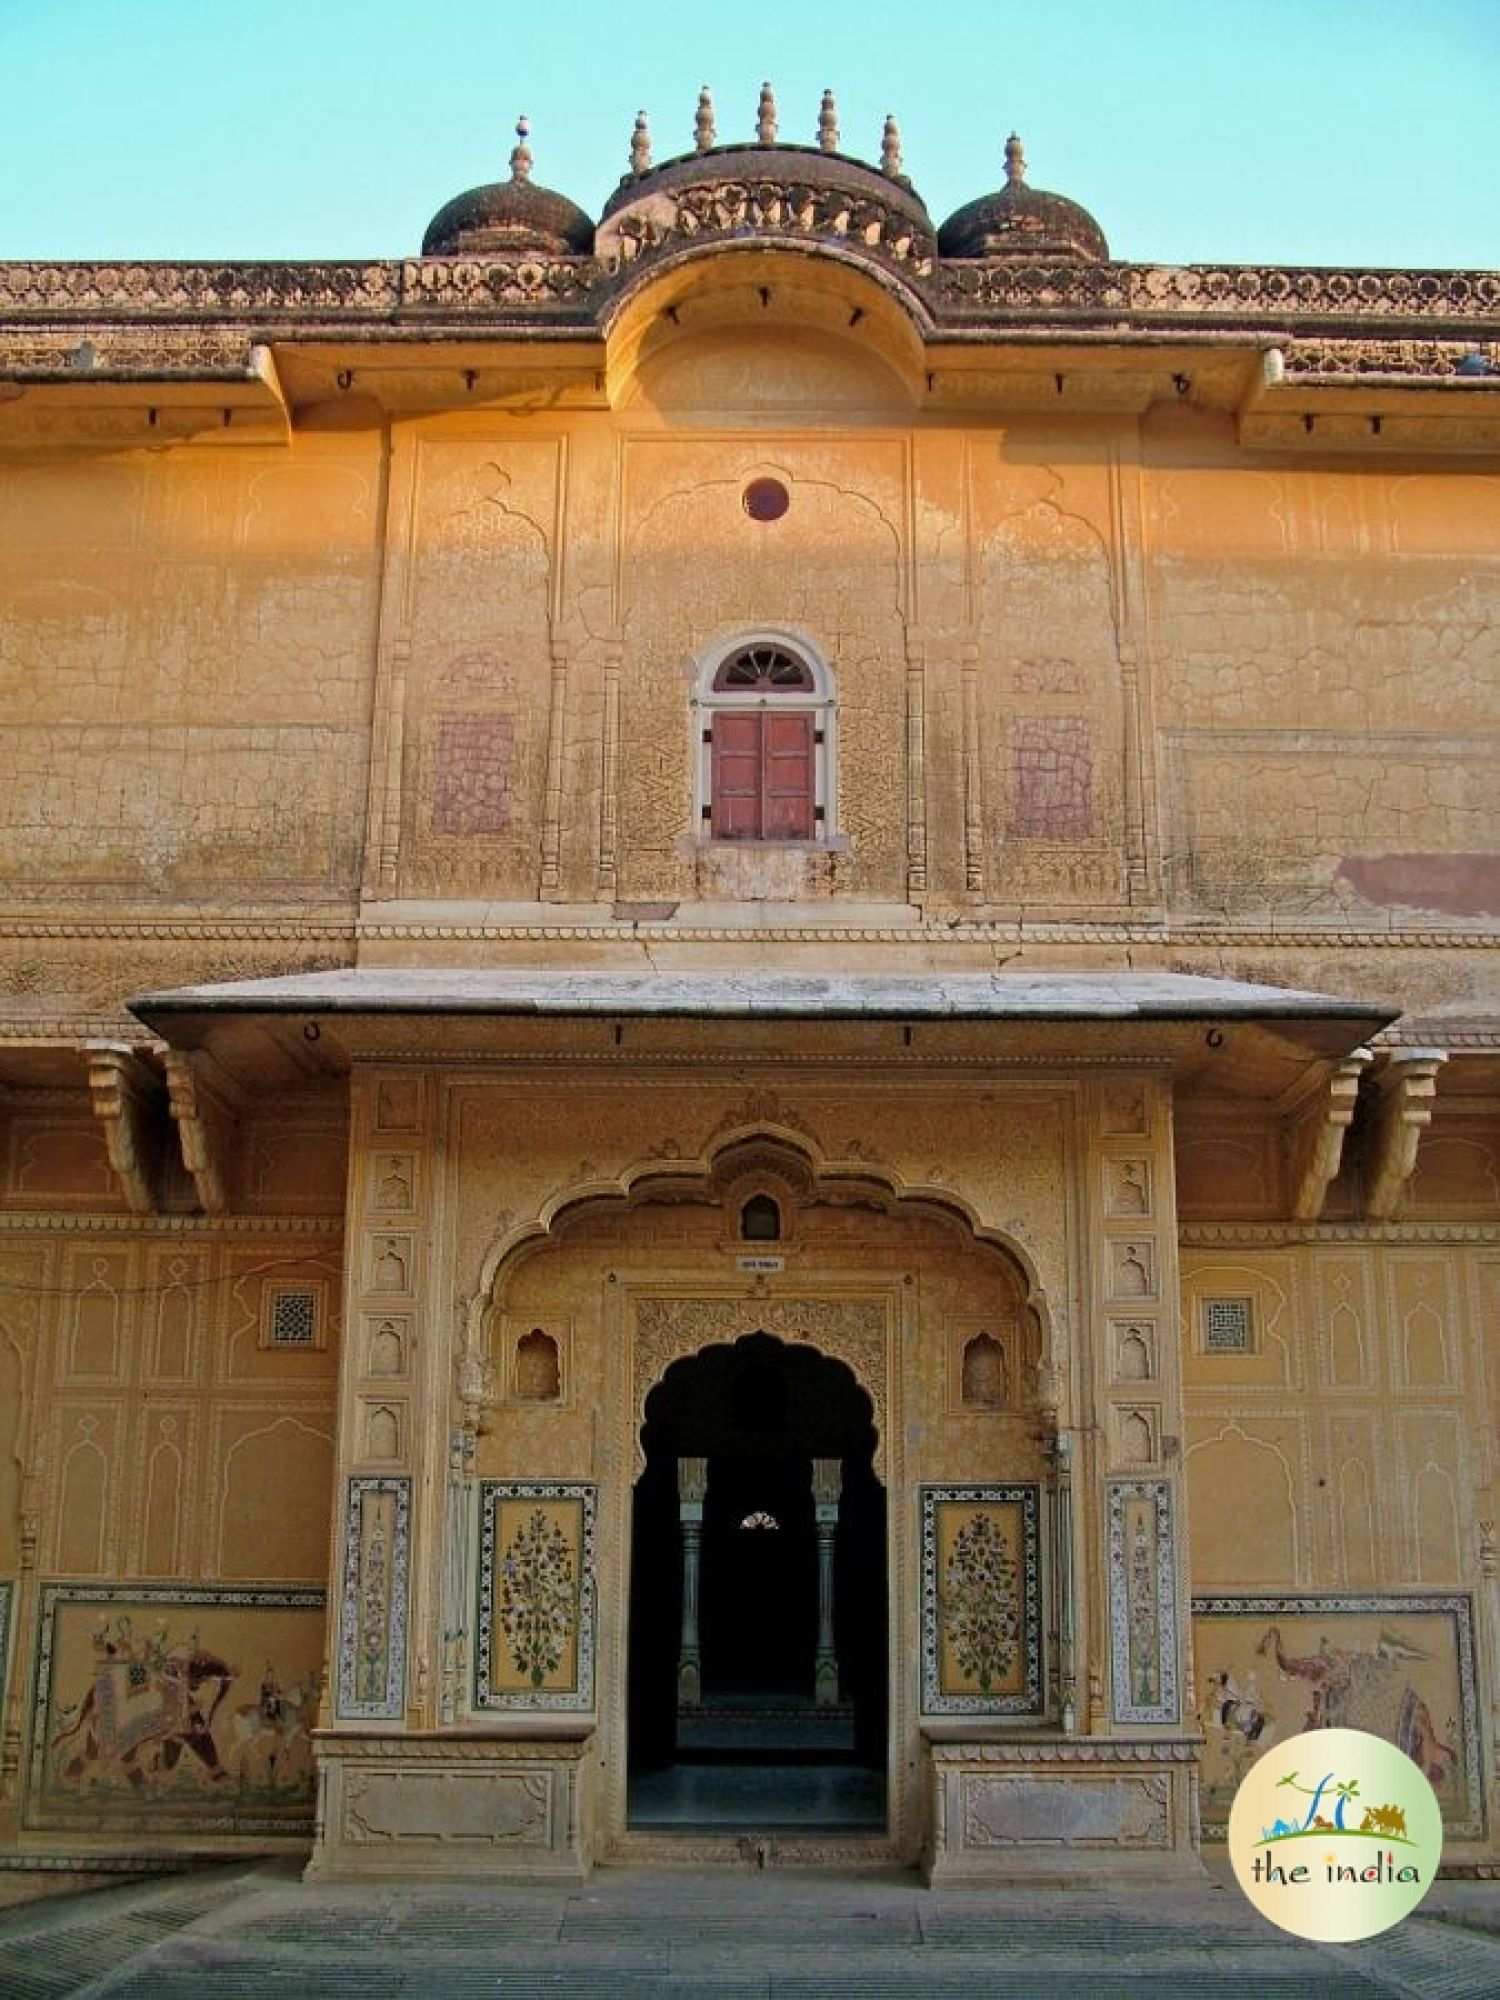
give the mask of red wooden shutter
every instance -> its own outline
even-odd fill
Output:
[[[773,708],[764,714],[762,836],[769,839],[812,839],[814,832],[814,717],[808,710],[777,713]]]
[[[759,714],[720,711],[713,713],[711,776],[712,830],[714,838],[755,839],[761,836],[761,732]]]

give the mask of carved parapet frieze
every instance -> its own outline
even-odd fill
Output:
[[[1366,1211],[1370,1222],[1391,1221],[1414,1171],[1421,1137],[1431,1122],[1439,1072],[1447,1060],[1446,1052],[1434,1049],[1394,1050],[1375,1076],[1376,1110],[1369,1142]]]
[[[598,266],[589,258],[522,257],[410,258],[400,264],[397,279],[401,315],[422,316],[431,313],[462,313],[467,316],[521,309],[573,308],[570,316],[588,318],[587,300],[599,277]]]
[[[396,267],[393,263],[31,263],[0,264],[0,312],[65,317],[94,314],[150,318],[210,314],[228,319],[282,314],[299,317],[356,312],[388,312],[397,304]]]
[[[867,261],[915,286],[943,320],[961,324],[990,320],[1098,321],[1137,331],[1226,324],[1282,334],[1289,375],[1458,376],[1464,351],[1500,314],[1500,272],[1248,266],[1053,263],[937,257],[931,230],[898,194],[778,177],[715,178],[706,171],[702,179],[635,199],[600,229],[597,257],[541,255],[397,258],[362,262],[0,263],[0,320],[47,323],[212,321],[273,329],[279,320],[332,328],[384,322],[411,331],[429,319],[515,316],[519,324],[596,321],[626,273],[702,242],[755,239],[801,245]],[[1301,342],[1284,338],[1300,322],[1311,322],[1320,337]],[[1355,351],[1337,338],[1341,321],[1361,328]],[[1369,338],[1371,318],[1391,323],[1391,339]]]
[[[1418,340],[1404,339],[1303,340],[1290,342],[1280,351],[1282,376],[1303,383],[1396,380],[1418,383],[1449,380],[1469,386],[1494,387],[1496,378],[1474,373],[1475,343],[1471,340]]]
[[[598,245],[602,267],[611,278],[703,240],[756,238],[813,241],[825,248],[841,247],[925,280],[934,268],[934,236],[912,215],[909,202],[854,195],[848,188],[775,179],[729,180],[706,175],[702,181],[679,187],[671,194],[634,203],[600,230]]]

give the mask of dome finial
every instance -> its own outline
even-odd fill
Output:
[[[894,114],[887,114],[884,124],[881,148],[881,170],[888,178],[903,179],[902,146],[898,123]]]
[[[1024,181],[1027,164],[1022,140],[1017,133],[1013,132],[1008,137],[1005,148],[1005,170],[1007,183],[1014,184]]]
[[[759,99],[757,121],[757,144],[772,145],[776,143],[778,124],[776,100],[771,84],[767,81],[762,84]]]
[[[523,183],[529,181],[533,160],[533,156],[528,144],[530,127],[528,117],[522,113],[518,118],[515,128],[517,143],[510,156],[511,177],[513,181]]]
[[[639,177],[649,173],[652,167],[652,150],[647,113],[642,109],[637,115],[633,130],[630,153],[631,173]]]
[[[701,153],[713,147],[716,137],[715,114],[710,87],[704,83],[699,92],[695,121],[695,150]]]
[[[817,143],[823,152],[837,152],[840,139],[840,131],[834,94],[831,89],[824,89],[818,118]]]

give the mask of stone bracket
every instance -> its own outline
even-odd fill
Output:
[[[1367,1220],[1381,1222],[1392,1220],[1414,1170],[1421,1136],[1432,1120],[1438,1072],[1447,1060],[1446,1052],[1434,1049],[1394,1050],[1375,1078],[1377,1100],[1369,1147],[1366,1210]]]
[[[225,1162],[233,1156],[236,1127],[243,1097],[237,1086],[205,1055],[169,1050],[164,1055],[170,1111],[178,1129],[184,1165],[194,1183],[201,1209],[207,1214],[223,1214],[230,1206]]]
[[[1293,1127],[1293,1166],[1292,1219],[1302,1222],[1315,1222],[1321,1217],[1328,1191],[1339,1171],[1347,1133],[1353,1119],[1361,1078],[1374,1059],[1372,1051],[1364,1047],[1333,1063],[1325,1095]]]
[[[163,1148],[160,1081],[139,1052],[128,1044],[94,1043],[87,1045],[89,1087],[93,1110],[103,1129],[109,1162],[131,1212],[148,1215],[158,1210]]]

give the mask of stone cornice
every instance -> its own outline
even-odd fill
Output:
[[[1091,1737],[1012,1739],[991,1741],[946,1739],[934,1724],[924,1721],[920,1728],[933,1763],[1023,1766],[1066,1764],[1093,1765],[1195,1763],[1201,1754],[1203,1738],[1166,1733],[1158,1737]]]
[[[1458,1246],[1500,1246],[1500,1224],[1435,1222],[1370,1223],[1352,1222],[1298,1223],[1294,1222],[1215,1224],[1181,1223],[1177,1239],[1183,1249],[1274,1249],[1308,1245],[1350,1244],[1381,1245],[1440,1244]]]
[[[928,947],[935,942],[966,944],[1152,945],[1171,949],[1378,950],[1440,949],[1489,950],[1500,948],[1500,925],[1477,929],[1442,924],[1360,929],[1342,925],[1176,920],[933,920],[908,924],[742,926],[681,922],[593,921],[481,922],[255,918],[144,917],[127,919],[0,917],[0,939],[132,943],[145,941],[335,943],[354,949],[358,942],[614,942],[619,944],[856,942]]]
[[[344,1216],[157,1215],[39,1212],[0,1211],[0,1235],[57,1234],[161,1235],[174,1236],[306,1236],[340,1239],[344,1231]]]

